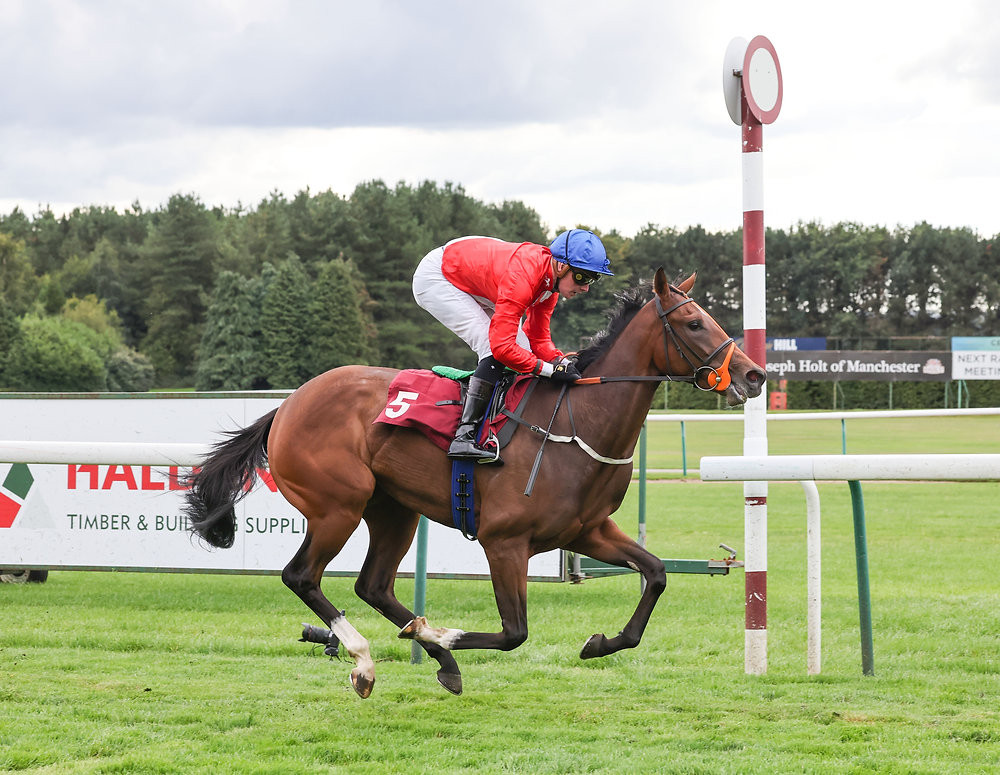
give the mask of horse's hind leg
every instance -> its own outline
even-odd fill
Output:
[[[330,512],[319,518],[310,519],[306,537],[295,555],[282,572],[282,580],[301,600],[323,620],[344,646],[357,665],[351,674],[352,685],[360,697],[366,698],[370,695],[374,682],[374,663],[371,657],[369,643],[347,620],[345,616],[323,595],[320,586],[323,572],[329,563],[340,551],[360,522],[360,517],[344,512]]]
[[[394,591],[394,583],[398,566],[411,544],[419,519],[419,514],[404,508],[387,495],[377,494],[369,504],[364,515],[370,532],[368,553],[356,583],[355,590],[358,596],[395,625],[401,627],[414,618],[414,613],[399,602]],[[444,688],[456,695],[462,693],[462,679],[457,663],[450,652],[433,643],[420,643],[426,652],[440,664],[436,678]]]
[[[527,573],[529,554],[527,542],[520,538],[512,540],[492,541],[482,544],[489,563],[496,602],[502,625],[501,631],[496,633],[470,632],[457,629],[429,627],[424,617],[418,617],[406,625],[399,633],[399,637],[415,639],[423,643],[435,644],[449,650],[466,649],[496,649],[508,651],[520,646],[527,639]]]
[[[594,634],[585,644],[580,655],[583,659],[603,656],[638,645],[659,596],[665,588],[666,576],[662,561],[644,549],[619,529],[609,517],[597,527],[579,537],[565,548],[620,567],[629,567],[641,573],[645,581],[645,586],[638,605],[629,621],[618,635],[609,639],[603,634]]]

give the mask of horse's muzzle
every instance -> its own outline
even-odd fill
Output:
[[[728,406],[739,406],[743,404],[749,399],[759,396],[763,390],[766,383],[766,372],[751,362],[750,366],[745,368],[731,367],[732,380],[725,392]]]

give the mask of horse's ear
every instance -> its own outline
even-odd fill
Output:
[[[696,279],[697,273],[695,272],[690,275],[687,279],[677,285],[678,289],[687,294],[689,293],[694,284]]]
[[[664,296],[668,291],[669,286],[664,269],[661,265],[656,271],[654,277],[654,290],[657,295]]]

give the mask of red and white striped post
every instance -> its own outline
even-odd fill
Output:
[[[758,364],[766,368],[766,326],[765,235],[763,213],[763,124],[772,123],[780,110],[782,98],[781,71],[773,46],[766,37],[757,36],[748,44],[741,38],[733,39],[726,52],[723,75],[724,91],[731,119],[742,127],[742,153],[744,328],[744,352]],[[762,675],[767,669],[767,481],[744,482],[745,523],[745,673]],[[744,406],[744,456],[766,456],[768,452],[766,415],[767,390]]]

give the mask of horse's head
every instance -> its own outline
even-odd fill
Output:
[[[677,285],[669,284],[662,266],[655,272],[654,283],[657,311],[663,326],[665,343],[662,354],[653,359],[664,374],[693,377],[695,386],[702,390],[724,393],[730,406],[737,406],[760,394],[766,381],[766,372],[737,347],[734,341],[709,314],[688,295],[695,282],[695,273]]]

